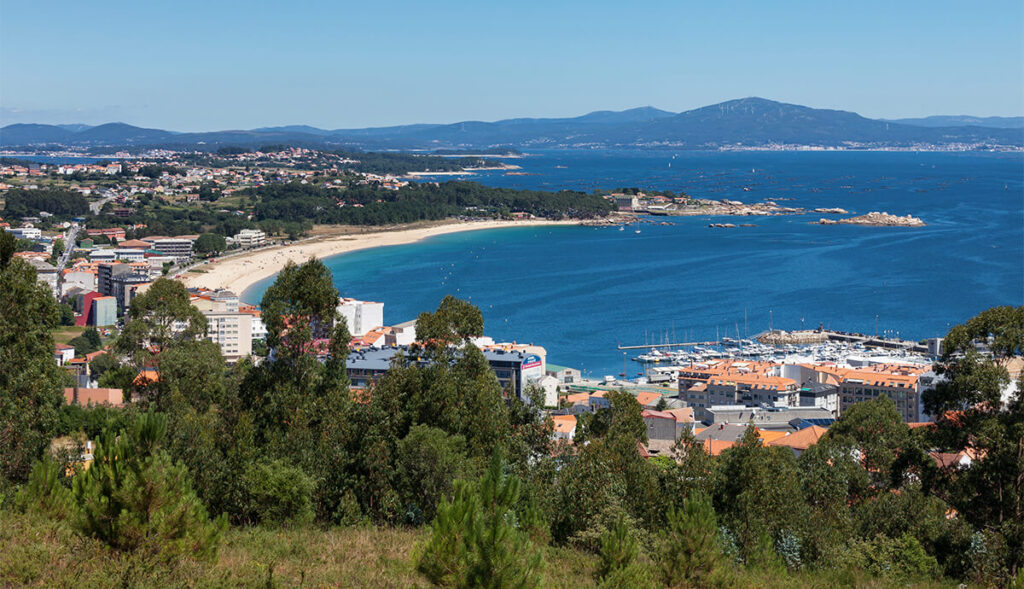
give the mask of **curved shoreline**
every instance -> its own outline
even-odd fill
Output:
[[[288,261],[300,263],[312,257],[319,259],[366,249],[414,243],[434,236],[468,231],[520,227],[580,225],[579,221],[528,220],[524,221],[458,221],[427,227],[413,227],[352,234],[340,234],[314,238],[295,243],[264,248],[232,256],[196,266],[201,272],[185,272],[178,278],[188,287],[199,287],[213,289],[227,289],[241,296],[253,285],[280,272]]]

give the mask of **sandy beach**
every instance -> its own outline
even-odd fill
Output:
[[[363,233],[327,235],[291,244],[264,248],[221,258],[216,261],[198,265],[192,268],[201,272],[186,272],[179,276],[186,286],[230,290],[240,295],[253,284],[278,273],[289,260],[300,264],[311,257],[320,258],[370,248],[413,243],[429,237],[450,233],[489,229],[553,225],[575,225],[577,221],[526,220],[522,221],[453,221],[445,224],[423,227],[402,228]]]

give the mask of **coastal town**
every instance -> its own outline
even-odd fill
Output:
[[[336,207],[363,207],[345,199],[346,189],[356,185],[394,192],[409,185],[411,176],[354,171],[355,158],[301,148],[275,148],[267,151],[229,150],[213,154],[150,152],[144,159],[124,153],[114,162],[52,164],[10,160],[0,165],[1,189],[11,211],[12,194],[57,192],[77,199],[71,205],[57,197],[35,201],[23,216],[3,218],[0,226],[19,240],[15,257],[25,259],[68,311],[66,337],[56,345],[55,361],[74,374],[75,387],[68,401],[124,403],[133,392],[99,387],[89,364],[110,349],[106,346],[77,347],[85,330],[98,329],[109,343],[123,327],[133,299],[145,293],[160,276],[179,280],[188,287],[192,305],[209,320],[205,338],[219,346],[227,363],[265,359],[267,330],[258,306],[242,302],[241,296],[254,282],[277,273],[287,263],[369,247],[414,241],[444,232],[501,227],[511,224],[578,223],[581,219],[549,220],[522,211],[478,212],[487,216],[403,231],[311,232],[312,226],[288,227],[280,221],[259,221],[250,199],[252,190],[267,185],[314,184],[336,192]],[[507,394],[526,400],[535,388],[556,424],[556,437],[572,441],[576,415],[600,408],[606,391],[622,389],[635,392],[649,420],[675,419],[668,443],[676,442],[681,427],[710,442],[729,444],[748,421],[786,436],[808,426],[826,427],[852,404],[885,395],[894,400],[907,423],[926,422],[921,393],[937,381],[929,360],[941,355],[936,342],[925,356],[897,357],[861,346],[840,357],[798,357],[791,346],[777,348],[784,358],[753,356],[728,346],[681,355],[661,355],[657,349],[639,359],[652,365],[634,380],[612,376],[584,379],[578,370],[549,363],[542,342],[536,345],[479,338],[473,342],[484,352]],[[383,304],[342,298],[337,307],[353,337],[347,370],[354,387],[370,387],[386,373],[394,356],[417,344],[414,317],[389,325],[383,320]],[[754,216],[814,213],[836,215],[849,214],[842,208],[801,209],[768,202],[747,204],[731,200],[712,201],[679,193],[607,192],[608,216],[592,221],[620,226],[679,215]],[[180,234],[165,226],[166,235],[152,233],[142,212],[169,209],[173,218],[186,218],[190,209],[212,215],[204,233]],[[917,225],[921,220],[873,214],[866,217],[820,222]],[[138,374],[141,383],[158,376],[145,369]],[[42,209],[49,202],[57,213]]]
[[[448,233],[516,227],[584,225],[624,239],[693,216],[711,229],[753,227],[754,223],[723,223],[718,219],[799,216],[812,225],[925,226],[921,218],[877,212],[856,216],[841,207],[800,208],[769,199],[758,202],[697,198],[681,192],[625,189],[585,193],[504,192],[465,182],[433,182],[432,175],[454,175],[452,159],[401,155],[361,171],[358,157],[298,148],[265,151],[230,150],[215,154],[160,152],[160,156],[84,164],[5,161],[0,166],[1,225],[14,276],[26,267],[56,305],[60,322],[48,328],[46,364],[58,370],[62,420],[108,419],[150,408],[138,423],[147,428],[154,406],[195,416],[207,391],[234,389],[253,415],[275,410],[274,386],[296,387],[292,402],[307,408],[273,418],[264,429],[287,423],[286,437],[302,431],[290,423],[325,398],[315,378],[342,385],[350,410],[336,406],[319,417],[325,424],[358,413],[361,441],[412,415],[472,409],[453,422],[455,446],[473,439],[476,416],[497,413],[523,421],[509,426],[514,435],[532,435],[530,461],[552,460],[551,468],[570,472],[613,443],[613,424],[630,414],[634,439],[614,447],[618,457],[687,482],[687,471],[706,459],[725,466],[755,448],[793,466],[814,460],[871,410],[885,412],[886,427],[916,441],[957,419],[960,410],[935,409],[933,397],[951,385],[943,337],[916,341],[827,329],[769,330],[745,337],[716,336],[714,340],[621,346],[623,369],[595,375],[550,352],[544,341],[488,336],[479,309],[448,295],[434,313],[392,316],[383,302],[357,299],[335,290],[321,258],[370,248],[411,243]],[[909,482],[931,471],[953,479],[990,467],[986,450],[970,443],[959,447],[921,442]],[[107,468],[100,452],[106,431],[85,426],[49,440],[47,454],[61,456],[69,478]],[[990,402],[1008,407],[1019,394],[1024,360],[1015,346],[1008,353],[997,337],[981,335],[969,344],[968,357],[983,358],[1005,374]],[[387,513],[371,499],[332,508],[382,520],[422,523],[420,491],[412,491],[404,520]],[[436,393],[432,384],[417,385],[395,398],[395,386],[436,378],[443,396],[425,404],[419,397]],[[390,461],[420,460],[411,445],[417,424]],[[570,517],[578,501],[565,499],[554,508],[555,517]],[[274,279],[260,305],[245,293]],[[248,470],[224,484],[255,487]],[[862,456],[857,448],[840,450],[830,461]],[[473,373],[468,398],[455,383]],[[289,382],[289,371],[323,376]],[[191,442],[175,454],[194,461]],[[427,176],[409,168],[445,167]],[[851,462],[873,477],[874,464]],[[209,403],[203,420],[222,411]],[[315,452],[338,451],[330,440]],[[458,167],[489,165],[460,159]],[[304,480],[302,471],[275,471]],[[379,451],[358,446],[355,456]],[[583,530],[563,541],[578,543]],[[468,399],[489,394],[481,405]],[[435,469],[433,456],[420,462]],[[576,485],[571,476],[556,484]],[[304,449],[293,460],[308,459]]]

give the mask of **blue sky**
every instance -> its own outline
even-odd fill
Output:
[[[336,128],[533,116],[572,116],[592,111],[650,105],[676,112],[735,98],[754,96],[887,118],[945,114],[1024,115],[1024,3],[1018,1],[825,1],[589,2],[530,1],[502,2],[389,1],[203,2],[20,2],[0,0],[0,122],[97,123],[113,121],[185,131],[299,124]]]

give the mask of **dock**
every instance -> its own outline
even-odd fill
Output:
[[[809,342],[797,341],[811,335],[821,338],[826,341],[830,341],[850,343],[858,343],[870,348],[901,349],[911,352],[922,353],[928,353],[927,346],[920,344],[919,342],[894,338],[886,338],[864,334],[827,330],[814,330],[787,332],[777,330],[769,332],[764,332],[755,336],[754,340],[771,345],[783,345],[788,344],[805,345]],[[785,341],[790,337],[795,341]]]
[[[698,342],[689,342],[669,343],[655,344],[633,345],[618,345],[618,350],[648,349],[659,348],[687,347],[700,346],[716,346],[721,344],[723,342],[717,341],[700,341]]]

